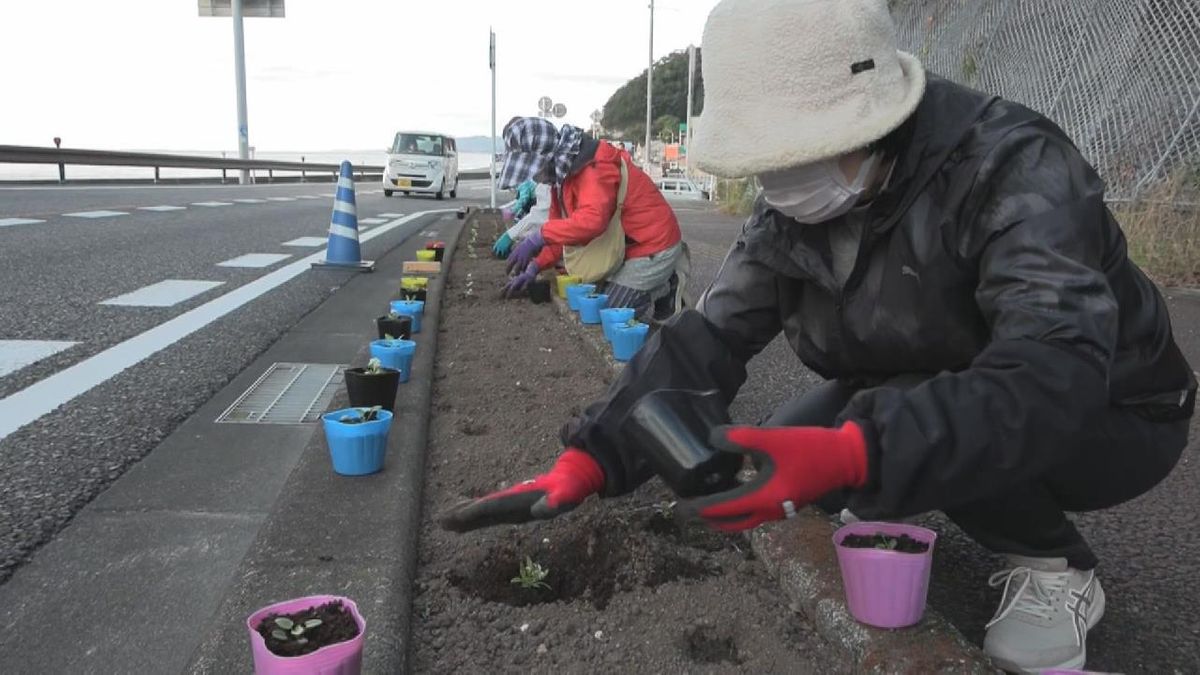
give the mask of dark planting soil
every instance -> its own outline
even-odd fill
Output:
[[[873,535],[862,535],[854,534],[848,535],[842,540],[841,545],[848,548],[875,548],[893,550],[897,552],[918,554],[928,551],[929,547],[928,543],[917,540],[906,534],[894,537],[881,533],[877,533]]]
[[[269,650],[276,655],[286,657],[294,657],[312,653],[323,647],[353,639],[359,632],[357,623],[352,615],[341,602],[331,602],[326,604],[310,608],[300,612],[285,614],[272,614],[263,619],[257,627],[258,633],[263,636]],[[322,623],[305,631],[302,637],[307,641],[302,644],[294,639],[282,641],[273,636],[272,632],[279,627],[274,621],[280,617],[287,618],[295,624],[301,624],[311,619],[319,619]]]
[[[504,264],[489,255],[494,232],[482,226],[473,248],[468,228],[455,255],[443,302],[435,378],[418,574],[415,578],[409,671],[419,673],[543,672],[762,673],[841,672],[819,637],[788,607],[782,593],[751,554],[746,541],[680,522],[668,491],[656,480],[629,497],[590,501],[560,518],[519,527],[505,526],[459,535],[440,530],[433,521],[440,512],[458,501],[512,485],[546,470],[562,450],[557,436],[563,422],[604,391],[613,374],[590,345],[560,319],[554,306],[499,299]],[[526,556],[547,570],[546,589],[525,589],[512,582]]]

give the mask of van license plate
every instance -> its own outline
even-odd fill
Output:
[[[396,179],[396,186],[402,188],[411,188],[411,179]]]

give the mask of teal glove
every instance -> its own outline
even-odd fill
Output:
[[[511,237],[506,232],[498,239],[493,248],[493,254],[498,258],[507,258],[512,248],[514,243]]]

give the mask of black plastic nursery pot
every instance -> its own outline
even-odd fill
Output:
[[[411,339],[412,329],[412,321],[411,317],[405,316],[394,317],[388,316],[383,316],[376,319],[379,340],[385,339],[389,334],[392,338],[401,339]]]
[[[528,288],[529,297],[534,304],[542,304],[549,303],[551,299],[551,285],[549,281],[535,281]]]
[[[712,494],[732,487],[743,462],[742,456],[713,448],[708,441],[714,427],[731,423],[728,411],[717,390],[701,391],[675,389],[652,391],[639,400],[629,412],[621,426],[623,435],[642,449],[656,473],[679,497],[692,497]]]
[[[385,368],[378,374],[368,374],[364,368],[354,368],[345,370],[345,379],[351,407],[367,408],[379,406],[392,413],[400,381],[400,374],[397,370]]]

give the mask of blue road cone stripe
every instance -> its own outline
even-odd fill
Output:
[[[370,270],[374,267],[372,262],[362,260],[359,239],[356,200],[352,165],[345,160],[341,165],[329,230],[328,243],[325,260],[314,264],[314,267],[348,268]]]

